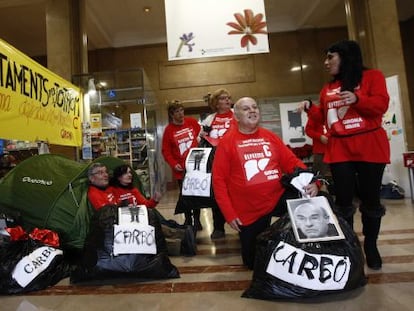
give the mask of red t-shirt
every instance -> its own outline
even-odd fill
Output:
[[[305,168],[307,167],[299,160],[277,135],[261,127],[253,134],[243,134],[235,127],[227,132],[217,147],[212,171],[213,185],[216,200],[227,222],[239,218],[244,225],[249,225],[261,217],[270,213],[275,207],[278,201],[285,190],[281,182],[282,175],[286,173],[292,173],[296,167]]]
[[[217,146],[220,140],[228,130],[232,127],[237,126],[237,123],[233,117],[234,111],[230,110],[224,113],[218,114],[220,113],[215,113],[210,115],[204,120],[203,124],[212,127],[206,138],[211,145]]]
[[[102,189],[92,185],[90,185],[88,189],[88,199],[95,210],[99,210],[100,209],[106,205],[116,204],[115,196],[110,188]]]
[[[305,127],[305,131],[306,135],[312,139],[312,150],[314,154],[324,154],[326,149],[326,144],[321,143],[320,137],[327,134],[325,126],[321,121],[319,117],[319,113],[313,109],[312,109],[307,112],[308,120]],[[320,109],[320,106],[315,106],[315,109]]]
[[[185,160],[190,148],[198,147],[198,141],[197,139],[200,132],[201,128],[196,119],[185,116],[183,125],[177,125],[173,123],[168,124],[164,131],[162,142],[162,153],[166,162],[168,163],[172,170],[174,179],[183,179],[184,172],[175,171],[174,167],[179,163],[185,169]]]
[[[136,201],[135,203],[139,205],[144,205],[148,208],[154,208],[158,203],[152,198],[148,200],[141,194],[137,188],[131,188],[113,187],[109,187],[112,189],[110,189],[114,195],[116,203],[117,204],[125,203],[125,201],[127,201],[129,206],[129,204],[134,204],[134,197]]]
[[[362,80],[360,84],[354,91],[358,98],[357,103],[347,105],[334,97],[340,90],[341,85],[340,81],[326,84],[321,91],[320,96],[321,109],[323,114],[322,116],[329,134],[329,139],[324,159],[324,162],[330,163],[350,161],[360,161],[378,163],[390,163],[390,147],[386,132],[382,127],[382,118],[388,107],[389,101],[389,97],[384,76],[379,70],[363,70]]]

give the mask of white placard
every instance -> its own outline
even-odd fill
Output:
[[[307,121],[307,114],[302,112],[298,112],[297,109],[300,102],[294,102],[290,103],[280,103],[280,114],[282,129],[282,138],[285,144],[293,148],[297,147],[301,147],[307,144],[312,145],[312,141],[305,133],[305,128]]]
[[[31,253],[20,260],[15,267],[12,273],[12,278],[16,280],[19,285],[24,288],[31,282],[39,275],[48,268],[55,257],[59,255],[63,255],[63,251],[49,246],[44,246],[36,249]]]
[[[281,280],[293,285],[308,289],[321,291],[328,290],[340,290],[344,288],[349,278],[351,263],[349,257],[343,256],[339,256],[328,254],[313,254],[302,250],[282,241],[280,241],[273,252],[267,267],[266,272]]]
[[[148,211],[146,206],[144,205],[134,205],[136,206],[130,205],[132,206],[123,207],[119,207],[118,210],[118,224],[120,225],[124,224],[137,223],[144,225],[148,225],[149,224],[148,219]]]
[[[207,172],[207,167],[208,161],[212,148],[191,148],[186,159],[186,172],[183,180],[182,191],[182,196],[191,196],[210,197],[211,191],[211,173]]]
[[[155,228],[152,226],[143,224],[135,223],[130,223],[128,224],[114,225],[114,240],[113,249],[114,255],[125,254],[156,254],[156,243]]]
[[[269,49],[264,0],[210,0],[206,1],[196,0],[165,0],[166,25],[167,31],[168,60],[180,60],[194,58],[262,53],[268,53]],[[246,14],[245,10],[251,10],[254,16],[259,18],[263,16],[261,20],[263,26],[255,32],[255,26],[248,27],[244,26],[246,33],[250,31],[249,35],[243,32],[239,34],[230,34],[228,33],[237,29],[230,24],[240,25],[234,14],[240,14],[238,18],[245,19]],[[254,45],[250,40],[246,46],[244,44],[248,36],[253,38]]]
[[[309,242],[315,242],[346,239],[336,217],[332,210],[326,197],[322,196],[316,196],[309,198],[291,199],[286,201],[289,215],[292,223],[292,227],[297,241],[304,243]]]
[[[142,120],[141,113],[131,113],[130,116],[130,122],[131,128],[142,128]]]
[[[191,196],[210,197],[211,191],[211,173],[205,173],[197,171],[191,171],[186,174],[183,180],[182,191],[182,196]]]
[[[208,161],[212,148],[191,148],[186,159],[185,165],[186,173],[189,172],[194,171],[207,172],[207,165]]]

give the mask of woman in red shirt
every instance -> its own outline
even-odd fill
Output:
[[[113,176],[110,183],[111,185],[109,189],[113,194],[117,205],[120,206],[144,205],[148,208],[155,208],[161,198],[161,194],[157,192],[154,193],[154,196],[150,199],[145,198],[137,188],[133,184],[133,180],[132,169],[128,164],[118,166],[114,169]]]
[[[321,117],[327,129],[329,138],[325,155],[324,161],[329,163],[334,183],[336,197],[335,202],[338,212],[342,216],[353,226],[353,215],[355,211],[353,200],[357,190],[360,201],[360,210],[362,217],[364,239],[364,249],[368,267],[377,270],[381,268],[382,262],[377,246],[377,241],[382,217],[385,213],[385,209],[380,200],[380,188],[385,165],[390,162],[390,148],[388,139],[385,131],[382,127],[382,117],[387,110],[389,101],[384,75],[378,70],[366,68],[363,63],[360,47],[355,41],[345,40],[332,44],[326,51],[325,68],[332,77],[331,81],[324,85],[320,93]]]
[[[220,88],[213,92],[209,99],[209,105],[213,113],[209,115],[203,120],[201,124],[203,128],[199,136],[203,138],[214,148],[218,145],[220,141],[230,128],[238,125],[233,117],[232,102],[230,92],[224,88]],[[223,238],[225,237],[225,231],[224,227],[225,223],[225,219],[220,209],[216,207],[212,207],[213,223],[213,231],[210,236],[212,240]]]

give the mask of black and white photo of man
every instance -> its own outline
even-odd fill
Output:
[[[204,156],[204,151],[202,150],[195,150],[197,151],[193,151],[194,161],[194,170],[200,170],[200,167],[201,161]]]
[[[343,235],[328,203],[324,200],[314,200],[316,198],[293,200],[297,204],[290,204],[289,211],[294,228],[296,231],[295,233],[299,241],[312,240],[312,241],[336,239],[341,238],[341,234]]]

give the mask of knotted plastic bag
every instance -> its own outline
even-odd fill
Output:
[[[48,230],[35,228],[29,235],[20,227],[6,229],[10,235],[10,241],[0,248],[0,294],[16,294],[29,292],[44,289],[57,283],[61,280],[69,275],[70,267],[64,260],[63,251],[59,249],[59,240],[58,236],[55,232]]]
[[[360,243],[355,233],[341,217],[337,219],[345,236],[345,240],[336,240],[319,242],[301,243],[296,240],[289,216],[285,215],[277,220],[269,229],[258,236],[253,277],[250,287],[243,293],[241,297],[269,300],[311,298],[346,292],[363,286],[367,283],[364,271],[364,259]]]

